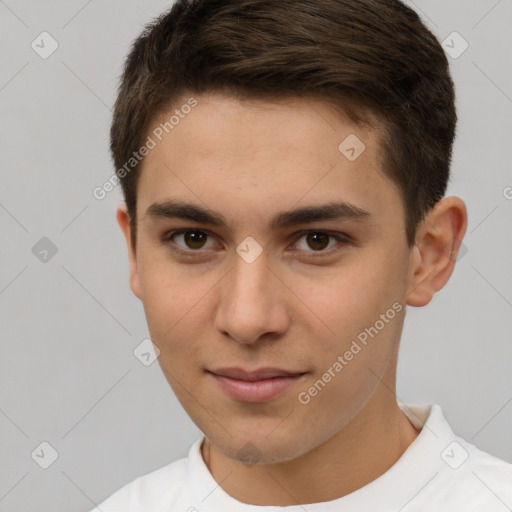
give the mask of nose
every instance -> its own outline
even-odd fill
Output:
[[[222,284],[215,322],[216,327],[224,336],[228,336],[242,344],[252,345],[262,338],[278,337],[287,331],[289,319],[285,302],[286,294],[282,288],[286,288],[276,275],[276,271],[270,268],[265,251],[254,261],[250,264],[237,254],[234,261],[234,267],[228,274]]]

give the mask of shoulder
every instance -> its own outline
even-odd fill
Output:
[[[137,478],[122,487],[97,506],[90,512],[146,512],[150,510],[158,510],[159,505],[164,502],[167,506],[180,498],[180,494],[186,487],[186,481],[188,465],[188,458],[182,458]]]
[[[481,450],[467,441],[457,437],[450,447],[441,455],[447,465],[432,478],[431,485],[426,486],[423,498],[429,503],[440,507],[437,510],[446,510],[460,507],[466,512],[503,512],[512,508],[512,464],[498,458]]]
[[[490,492],[486,493],[494,496],[496,498],[500,498],[507,503],[507,507],[512,507],[512,464],[507,462],[481,450],[475,446],[468,443],[470,448],[469,455],[474,460],[468,466],[468,470],[479,483],[482,490],[486,489]]]

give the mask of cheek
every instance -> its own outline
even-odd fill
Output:
[[[322,345],[322,349],[317,351],[317,371],[323,373],[333,366],[339,355],[348,361],[342,372],[337,373],[336,383],[352,380],[352,387],[359,380],[368,380],[368,368],[372,368],[376,374],[392,353],[401,329],[400,313],[403,309],[402,302],[399,265],[391,258],[384,257],[384,250],[365,254],[361,250],[357,256],[358,260],[340,267],[323,281],[302,291],[308,299],[308,303],[318,316],[315,322],[317,332],[315,346]]]
[[[380,314],[385,312],[399,297],[393,270],[386,262],[379,258],[370,256],[366,258],[358,255],[358,260],[339,267],[313,286],[309,286],[301,292],[308,299],[306,301],[335,335],[344,337],[356,335],[358,331],[378,320]]]
[[[138,259],[138,268],[142,299],[147,316],[151,324],[167,331],[193,308],[194,304],[200,299],[195,297],[201,294],[202,284],[200,279],[196,279],[193,274],[184,272],[183,266],[171,261],[170,257],[164,249],[146,243],[146,249],[140,251]]]
[[[160,349],[162,357],[171,350],[175,351],[179,348],[183,332],[194,312],[194,306],[198,301],[195,285],[190,287],[190,278],[186,287],[187,280],[178,267],[172,264],[156,251],[152,252],[148,251],[139,255],[139,274],[141,290],[141,296],[148,326],[153,343]]]
[[[214,310],[215,286],[219,279],[218,274],[201,272],[200,266],[181,266],[171,262],[169,258],[153,255],[145,257],[141,254],[139,269],[141,276],[142,301],[151,339],[160,351],[158,360],[171,386],[179,397],[181,392],[170,375],[184,384],[194,381],[202,370],[202,363],[206,349],[204,340],[209,339],[208,331],[212,328],[213,319],[211,315]]]

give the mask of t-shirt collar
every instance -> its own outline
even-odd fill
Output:
[[[226,493],[213,477],[203,459],[200,448],[205,436],[197,440],[191,447],[188,454],[187,479],[189,488],[194,490],[198,505],[202,505],[201,512],[320,512],[374,512],[377,504],[380,511],[405,509],[406,505],[416,497],[440,471],[444,464],[441,454],[454,438],[454,434],[447,422],[439,405],[410,404],[398,403],[399,407],[420,432],[416,438],[392,467],[379,477],[361,488],[345,496],[331,501],[312,504],[285,506],[287,507],[251,505],[240,502]]]

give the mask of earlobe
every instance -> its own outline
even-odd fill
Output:
[[[412,285],[408,294],[406,303],[411,306],[420,307],[425,306],[430,303],[437,289],[433,288],[430,276],[436,269],[435,267],[429,270],[427,267],[423,267],[422,270],[428,270],[416,273],[415,278],[412,282]]]
[[[125,239],[128,252],[129,266],[129,281],[132,292],[141,300],[140,282],[138,270],[138,266],[136,256],[136,244],[132,237],[133,235],[131,227],[130,217],[125,203],[124,203],[118,207],[116,213],[116,218]]]
[[[426,217],[418,229],[416,243],[411,253],[411,260],[409,282],[406,304],[417,307],[428,305],[435,293],[443,287],[449,279],[454,269],[458,252],[467,227],[467,213],[465,204],[459,197],[450,197],[441,199]]]
[[[417,244],[412,248],[409,282],[409,287],[407,295],[406,304],[411,306],[418,307],[425,306],[431,301],[433,294],[428,284],[425,280],[428,275],[429,270],[424,262],[423,255],[417,241]]]

